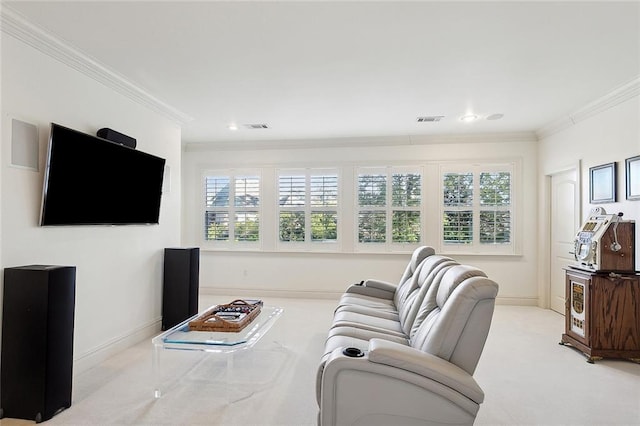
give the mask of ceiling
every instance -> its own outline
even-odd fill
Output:
[[[130,2],[4,1],[26,19],[189,118],[182,126],[183,142],[244,141],[457,134],[537,131],[640,76],[640,2],[527,2],[511,1],[435,2],[431,1],[343,2],[148,1]],[[419,123],[420,116],[444,116],[440,121]],[[463,122],[459,118],[467,113],[479,116],[475,122]],[[247,129],[245,124],[266,124],[268,129]],[[501,119],[486,119],[493,114],[504,114]]]

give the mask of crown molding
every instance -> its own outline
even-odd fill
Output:
[[[458,134],[399,136],[379,137],[381,136],[341,138],[292,140],[233,141],[198,142],[186,143],[182,146],[185,152],[230,151],[237,151],[291,149],[346,148],[365,148],[389,146],[409,146],[464,143],[504,143],[527,142],[537,142],[537,136],[532,132],[512,132],[508,133]]]
[[[482,133],[461,133],[451,134],[410,136],[411,145],[444,144],[467,143],[505,143],[528,142],[537,142],[537,137],[535,133],[523,131],[524,132],[504,132]]]
[[[160,114],[181,125],[194,119],[189,116],[155,97],[129,80],[113,71],[71,46],[43,28],[29,21],[22,15],[3,3],[0,8],[0,28],[2,32],[24,43],[101,83],[134,101]]]
[[[555,120],[542,127],[535,132],[539,139],[545,138],[568,128],[595,115],[599,114],[628,100],[640,95],[640,75],[632,80],[615,88],[607,94],[577,110],[572,113]]]

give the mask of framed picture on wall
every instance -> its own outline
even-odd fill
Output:
[[[589,190],[590,204],[611,203],[616,202],[616,163],[613,162],[589,168],[589,181],[590,185]]]
[[[640,200],[640,155],[633,157],[625,159],[626,179],[626,200]]]

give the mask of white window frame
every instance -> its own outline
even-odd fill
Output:
[[[275,192],[276,196],[275,229],[276,249],[280,251],[300,250],[307,251],[324,251],[335,252],[341,250],[342,219],[341,204],[341,188],[342,182],[340,170],[337,168],[277,168],[275,175]],[[311,178],[315,176],[336,176],[337,182],[336,206],[315,206],[311,204]],[[281,176],[290,176],[303,176],[305,183],[305,200],[304,205],[296,206],[280,206],[280,180]],[[324,241],[313,241],[311,237],[311,215],[316,212],[336,212],[337,230],[336,240]],[[305,237],[304,241],[282,241],[280,238],[280,213],[285,211],[294,212],[300,212],[304,213],[305,221]]]
[[[261,250],[263,245],[264,216],[263,212],[264,208],[264,183],[263,174],[261,169],[210,169],[203,172],[201,177],[202,187],[201,193],[203,197],[201,204],[202,208],[200,219],[200,239],[205,247],[220,249]],[[235,205],[235,185],[236,179],[243,177],[257,177],[259,180],[259,202],[256,209],[252,208],[250,209]],[[235,241],[235,217],[236,213],[240,213],[257,210],[259,231],[257,241]],[[222,177],[229,178],[229,205],[213,209],[207,207],[207,177]],[[225,212],[229,215],[229,236],[228,240],[207,240],[205,236],[206,222],[206,213],[213,210]]]
[[[523,219],[523,194],[522,181],[523,159],[512,158],[496,158],[479,161],[418,161],[379,166],[374,163],[355,163],[339,165],[324,164],[317,167],[293,164],[246,167],[238,168],[206,166],[200,168],[201,189],[198,196],[200,211],[197,221],[197,237],[203,249],[208,250],[291,252],[303,251],[335,253],[409,253],[420,244],[434,246],[438,253],[454,255],[522,255],[522,230],[519,226]],[[476,239],[473,244],[443,244],[443,219],[445,208],[442,198],[444,172],[470,172],[475,174],[474,184],[479,185],[479,172],[491,172],[506,171],[511,173],[511,223],[510,244],[479,244],[479,230],[475,224]],[[288,242],[279,240],[279,176],[298,172],[307,176],[325,173],[338,175],[338,206],[329,210],[338,212],[337,241],[311,241],[309,229],[304,242]],[[259,241],[233,241],[232,235],[228,241],[207,241],[205,232],[206,192],[206,176],[223,176],[231,178],[242,176],[257,176],[260,180],[260,201],[257,210],[260,217]],[[394,243],[391,229],[394,210],[403,210],[392,205],[392,177],[394,173],[418,173],[421,177],[421,206],[416,208],[420,213],[420,243]],[[386,243],[362,243],[358,241],[359,211],[372,209],[365,206],[361,208],[358,201],[358,184],[360,174],[385,174],[387,181],[387,200],[384,209],[389,227],[385,228]],[[323,210],[306,206],[306,218],[310,218],[310,211]],[[236,219],[231,207],[230,220]],[[481,208],[476,206],[476,216]]]
[[[439,207],[439,226],[438,231],[439,251],[444,254],[471,254],[510,255],[517,254],[518,248],[518,236],[520,232],[517,228],[517,218],[521,209],[518,201],[520,191],[517,186],[519,169],[518,165],[514,162],[496,163],[492,162],[482,163],[464,163],[440,164],[438,201]],[[510,172],[510,202],[508,210],[510,211],[510,243],[480,243],[480,228],[479,223],[480,213],[483,209],[480,203],[480,173],[496,173],[499,172]],[[466,244],[446,243],[444,239],[443,220],[446,207],[443,200],[444,186],[444,176],[449,173],[473,173],[473,204],[467,209],[472,211],[473,231],[472,241]]]
[[[354,210],[353,214],[354,232],[354,247],[357,252],[409,252],[425,242],[425,173],[424,166],[417,165],[413,166],[391,166],[375,167],[359,166],[354,169]],[[393,206],[392,175],[397,174],[412,174],[420,174],[420,206],[412,207]],[[420,234],[419,241],[414,243],[402,242],[403,243],[393,242],[393,211],[417,211],[420,215]],[[386,175],[386,197],[385,206],[359,206],[359,184],[361,175],[378,175]],[[378,211],[385,212],[385,222],[386,226],[385,237],[385,242],[359,242],[359,217],[361,211]]]

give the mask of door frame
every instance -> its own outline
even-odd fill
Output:
[[[577,217],[577,223],[581,223],[582,213],[582,176],[581,159],[575,163],[569,164],[563,167],[559,167],[543,175],[542,193],[540,198],[539,215],[539,233],[538,258],[539,260],[538,273],[539,280],[538,285],[538,307],[550,310],[551,300],[551,241],[552,225],[551,221],[552,215],[551,207],[552,203],[551,199],[552,195],[551,186],[552,176],[572,170],[576,170],[576,182],[578,190],[576,198],[575,213]]]

